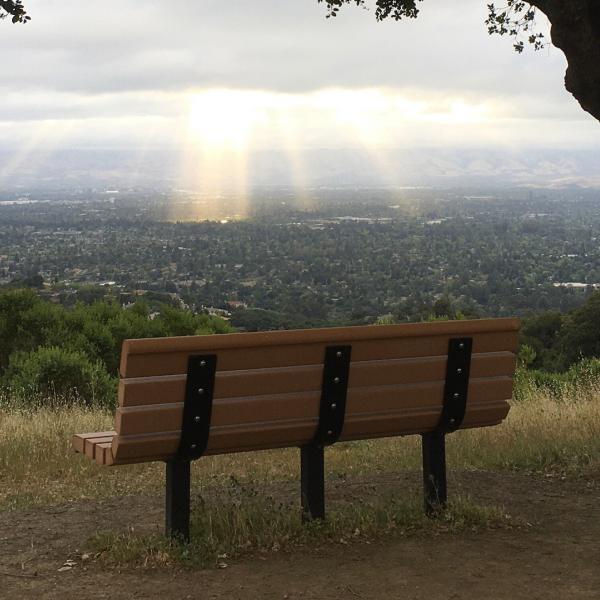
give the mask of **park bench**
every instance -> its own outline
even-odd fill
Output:
[[[429,514],[446,503],[445,435],[458,429],[498,425],[508,414],[516,362],[519,322],[514,319],[492,319],[201,336],[127,340],[123,343],[115,430],[74,435],[74,448],[103,466],[158,461],[166,461],[166,534],[189,539],[191,461],[203,456],[289,447],[300,447],[302,513],[305,519],[324,517],[324,447],[340,441],[420,434],[422,438],[425,509]]]

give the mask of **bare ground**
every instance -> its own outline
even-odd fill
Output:
[[[162,525],[162,499],[153,497],[116,498],[105,502],[84,501],[56,507],[0,513],[0,599],[144,599],[148,598],[181,599],[286,599],[474,599],[600,599],[600,483],[593,479],[567,479],[519,474],[477,472],[450,474],[451,493],[468,493],[479,503],[505,507],[516,520],[526,524],[517,528],[423,535],[366,542],[328,543],[316,548],[300,548],[284,552],[253,555],[238,561],[228,561],[228,568],[203,570],[110,568],[100,561],[80,561],[85,542],[98,530],[135,528],[152,532]],[[359,501],[365,494],[419,487],[418,474],[408,473],[359,481],[328,483],[332,497],[341,496]],[[74,567],[59,572],[67,560],[74,560]],[[295,493],[285,485],[283,493]]]

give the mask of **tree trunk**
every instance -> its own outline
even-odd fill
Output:
[[[600,121],[600,0],[530,0],[530,4],[536,7],[547,16],[551,24],[551,38],[553,44],[564,52],[568,63],[565,79],[565,87],[579,102],[582,108]]]

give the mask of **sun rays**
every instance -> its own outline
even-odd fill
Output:
[[[119,136],[128,136],[137,155],[125,186],[145,186],[144,161],[154,148],[176,148],[180,158],[177,173],[169,171],[164,180],[174,189],[170,218],[178,220],[235,219],[247,216],[252,190],[274,182],[292,191],[297,207],[310,208],[320,181],[314,170],[315,150],[328,150],[333,157],[337,151],[360,150],[363,157],[356,166],[368,179],[388,188],[402,187],[407,175],[394,154],[395,150],[418,146],[455,145],[476,137],[483,131],[489,136],[496,131],[498,106],[465,98],[380,88],[334,88],[294,93],[217,88],[151,98],[143,103],[143,95],[132,100],[131,116],[114,119],[107,115],[86,121],[101,148],[118,148]],[[21,145],[0,167],[0,181],[7,181],[41,149],[48,153],[59,146],[78,148],[84,119],[38,121],[34,127],[21,131]],[[344,184],[339,165],[332,164],[331,171],[340,185]],[[5,126],[0,123],[0,143]],[[149,112],[141,115],[144,104]]]
[[[247,215],[250,190],[265,177],[253,164],[253,156],[266,149],[280,153],[290,187],[295,189],[297,199],[305,206],[310,205],[311,176],[303,156],[307,149],[322,148],[359,148],[366,152],[371,168],[376,172],[382,186],[397,187],[402,186],[403,172],[390,159],[390,152],[396,148],[409,147],[414,140],[414,128],[451,131],[476,126],[487,121],[490,111],[486,105],[470,103],[462,98],[443,98],[438,101],[424,101],[386,89],[371,88],[367,89],[330,89],[298,94],[234,89],[211,89],[189,93],[187,121],[183,141],[180,186],[198,195],[188,218],[195,220],[214,217],[237,218]]]

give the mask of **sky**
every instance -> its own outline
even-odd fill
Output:
[[[393,148],[528,148],[600,149],[600,124],[585,113],[563,87],[566,59],[555,47],[516,54],[509,39],[488,36],[485,26],[486,0],[424,0],[418,20],[376,23],[373,12],[348,5],[336,19],[325,19],[326,8],[315,0],[104,0],[26,0],[32,21],[23,27],[0,21],[0,51],[2,58],[0,118],[0,148],[23,154],[38,148],[191,148],[200,156],[244,153],[251,149],[285,149],[291,153],[313,148],[360,148],[377,151]],[[548,28],[541,17],[538,26]]]

